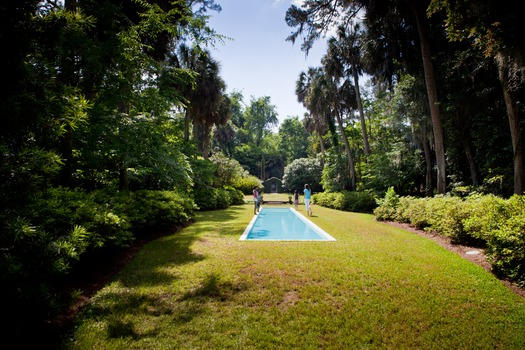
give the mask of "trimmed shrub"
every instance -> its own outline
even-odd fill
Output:
[[[459,197],[446,195],[447,196],[437,196],[428,203],[432,206],[428,212],[430,227],[439,234],[449,237],[453,243],[460,244],[464,244],[480,246],[484,245],[484,242],[471,235],[468,230],[464,230],[464,222],[469,217],[471,210],[469,202]]]
[[[525,286],[525,196],[515,195],[507,200],[491,195],[472,194],[464,198],[449,195],[430,198],[397,197],[393,191],[389,191],[382,200],[377,201],[381,205],[373,211],[378,220],[393,220],[403,222],[449,237],[453,243],[482,246],[486,246],[486,253],[494,271],[498,276],[507,278],[517,283],[521,286]]]
[[[231,199],[229,193],[226,189],[222,188],[217,188],[219,189],[215,189],[215,190],[217,194],[217,205],[216,209],[225,209],[229,207],[231,203]]]
[[[499,276],[507,278],[515,282],[521,287],[525,287],[525,212],[510,218],[500,228],[496,229],[489,239],[486,251],[488,259],[491,262],[494,273]]]
[[[399,197],[399,200],[393,220],[398,222],[405,223],[411,223],[410,217],[408,215],[409,211],[412,207],[413,201],[414,203],[414,198],[412,197]]]
[[[142,190],[131,194],[132,203],[127,211],[129,219],[135,232],[142,232],[150,228],[155,228],[183,224],[194,218],[195,203],[192,199],[172,191],[158,191]]]
[[[237,179],[233,185],[233,187],[241,191],[244,195],[248,195],[252,193],[254,187],[256,186],[260,188],[263,187],[261,182],[257,177],[250,175],[249,176],[240,178],[241,179]]]
[[[508,217],[507,208],[507,201],[504,199],[491,194],[489,195],[470,195],[467,200],[470,208],[470,213],[469,217],[465,218],[464,223],[465,230],[472,236],[484,241],[488,241],[493,234]]]
[[[192,192],[195,203],[199,210],[212,210],[217,208],[217,190],[212,187],[207,187],[205,188],[195,188]]]
[[[244,193],[241,191],[234,188],[230,186],[224,186],[225,190],[228,192],[230,199],[230,205],[241,205],[245,203],[244,200]]]
[[[525,196],[514,195],[508,200],[504,202],[504,206],[500,205],[495,206],[499,214],[498,218],[498,226],[492,233],[487,235],[487,246],[486,253],[495,273],[499,276],[507,278],[515,282],[522,287],[525,286]]]
[[[394,220],[397,215],[397,207],[399,203],[399,195],[396,194],[393,187],[389,187],[386,192],[384,197],[376,200],[377,206],[373,212],[377,220],[385,221],[390,220]]]
[[[431,209],[427,208],[430,206],[429,202],[430,198],[403,197],[403,203],[407,202],[406,206],[400,207],[403,211],[398,214],[399,217],[404,218],[405,222],[409,223],[420,229],[424,229],[430,226],[429,216],[428,213]]]
[[[241,191],[229,186],[225,186],[224,188],[219,188],[207,187],[206,189],[200,188],[194,189],[193,194],[195,202],[197,206],[200,210],[208,210],[223,209],[227,208],[232,205],[244,204],[244,195]]]
[[[376,202],[373,196],[367,192],[341,191],[343,192],[328,192],[318,193],[313,196],[313,202],[319,205],[330,208],[343,211],[362,212],[366,212],[371,213],[376,206]]]

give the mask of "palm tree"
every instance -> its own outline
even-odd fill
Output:
[[[434,139],[434,150],[436,159],[437,171],[437,191],[442,194],[446,192],[446,167],[443,134],[435,74],[432,59],[430,45],[430,40],[428,32],[429,28],[429,24],[425,15],[425,10],[428,6],[428,2],[423,2],[416,0],[404,0],[393,2],[385,0],[380,0],[373,2],[362,0],[367,10],[367,24],[369,28],[377,27],[384,28],[384,22],[406,31],[407,34],[413,36],[413,41],[419,40],[420,50],[420,54],[423,70]],[[409,51],[414,48],[400,46],[411,42],[405,38],[402,41],[397,39],[387,44],[397,47],[398,52],[403,52],[405,57]],[[383,30],[373,34],[377,38],[381,38],[380,32],[387,36],[389,33]],[[411,65],[406,60],[402,65],[407,68]]]
[[[226,97],[224,92],[226,85],[223,79],[219,76],[220,66],[216,60],[212,59],[209,52],[204,50],[191,49],[182,44],[179,48],[180,63],[184,67],[192,70],[197,73],[193,86],[187,87],[185,94],[188,101],[188,105],[186,109],[185,119],[184,136],[185,140],[189,140],[189,127],[191,122],[193,122],[193,138],[194,142],[198,142],[198,149],[206,159],[209,154],[209,145],[211,129],[214,124],[218,125],[223,124],[228,120],[230,115],[228,106],[230,106],[229,99],[226,102]]]
[[[368,138],[365,118],[359,85],[359,77],[364,72],[361,63],[361,56],[360,27],[357,23],[348,30],[346,26],[339,26],[337,32],[337,37],[331,37],[328,42],[327,52],[323,60],[323,64],[326,70],[337,79],[348,77],[352,77],[354,82],[355,98],[360,118],[363,144],[365,155],[370,155],[370,148]]]
[[[374,26],[382,27],[384,21],[394,26],[394,31],[375,31],[373,36],[388,46],[390,51],[385,51],[393,54],[395,58],[399,58],[402,66],[406,67],[411,64],[406,61],[406,55],[413,43],[419,41],[420,45],[420,55],[424,73],[434,138],[434,144],[437,166],[437,189],[439,193],[446,193],[446,168],[441,117],[438,105],[437,89],[433,64],[431,56],[429,37],[427,31],[429,26],[425,16],[425,9],[428,5],[428,1],[408,0],[399,0],[394,2],[386,0],[322,1],[306,1],[303,7],[292,6],[288,9],[285,19],[289,26],[299,28],[287,38],[293,43],[299,35],[306,33],[302,48],[307,51],[311,47],[312,43],[331,27],[339,22],[349,22],[363,6],[366,10],[366,22],[369,29],[374,31]],[[392,60],[387,65],[378,68],[386,72],[394,73]],[[401,37],[404,32],[414,35]],[[387,37],[393,32],[394,38]],[[403,30],[398,32],[397,29]]]
[[[327,125],[324,119],[318,114],[316,110],[311,110],[309,103],[310,99],[309,95],[312,81],[316,73],[316,68],[310,67],[307,72],[301,72],[296,83],[296,93],[298,100],[310,112],[305,117],[304,121],[305,127],[311,134],[315,131],[319,138],[321,155],[324,155],[326,148],[323,137],[327,131]]]
[[[525,190],[525,149],[523,141],[524,133],[523,121],[520,115],[519,98],[516,93],[520,91],[525,81],[525,47],[522,34],[524,26],[522,16],[518,14],[516,7],[497,3],[489,0],[467,1],[431,0],[429,10],[433,14],[441,10],[446,16],[444,21],[447,29],[447,35],[451,41],[465,40],[482,51],[485,57],[493,59],[498,69],[498,73],[508,117],[513,151],[514,179],[514,194],[522,194]]]
[[[347,155],[349,176],[351,180],[351,187],[355,190],[355,168],[351,150],[345,131],[342,118],[343,110],[343,105],[341,97],[343,90],[346,94],[348,90],[338,88],[336,80],[331,77],[321,66],[317,68],[310,68],[308,72],[308,87],[304,91],[304,101],[305,107],[309,110],[311,114],[325,120],[328,125],[333,124],[333,118],[335,117],[344,146]],[[337,146],[337,140],[335,131],[332,132],[334,146]],[[304,80],[304,77],[299,79]]]

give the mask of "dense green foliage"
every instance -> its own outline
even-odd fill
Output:
[[[196,48],[216,39],[217,35],[206,26],[206,11],[220,9],[212,0],[186,1],[129,1],[60,1],[26,1],[0,6],[1,44],[11,48],[5,55],[6,74],[0,95],[0,248],[1,296],[5,319],[11,319],[5,333],[16,338],[34,327],[36,334],[46,319],[51,323],[53,318],[66,309],[72,291],[68,281],[79,279],[79,269],[128,247],[138,239],[147,239],[159,230],[184,225],[192,220],[196,206],[192,191],[210,185],[218,194],[212,209],[242,203],[242,192],[229,186],[250,176],[242,170],[226,183],[218,183],[215,174],[219,166],[208,160],[198,161],[198,154],[208,145],[184,138],[185,115],[181,111],[191,99],[192,87],[203,85],[203,75],[181,64],[178,47],[185,41],[191,41]],[[196,131],[209,132],[214,124],[221,125],[231,114],[223,109],[225,98],[220,95],[215,102],[207,104],[214,108],[211,119],[202,120],[202,114],[194,113],[192,123]],[[220,79],[216,78],[215,90],[220,92]],[[209,80],[219,73],[210,69]]]
[[[459,186],[481,187],[499,178],[499,187],[489,191],[506,196],[524,193],[525,169],[523,135],[523,101],[525,94],[523,69],[524,41],[517,33],[523,32],[523,22],[511,5],[496,6],[491,0],[472,2],[458,2],[443,0],[380,2],[360,1],[312,0],[299,5],[290,5],[285,22],[294,29],[288,39],[293,42],[301,40],[303,50],[308,51],[315,41],[337,28],[336,34],[330,37],[327,51],[319,67],[312,67],[298,76],[296,94],[309,112],[304,124],[316,141],[318,154],[332,148],[346,156],[347,171],[354,179],[356,188],[383,192],[393,185],[397,192],[407,195],[432,195],[436,192],[443,194]],[[368,89],[360,91],[358,79],[363,71],[371,77]]]
[[[301,158],[293,161],[293,162],[286,166],[284,175],[282,181],[283,186],[289,193],[297,189],[301,194],[305,184],[309,184],[312,191],[317,192],[322,189],[320,182],[321,182],[322,167],[319,159]]]
[[[278,111],[268,96],[252,97],[246,104],[240,92],[225,93],[226,85],[209,48],[222,37],[207,26],[209,11],[221,11],[214,0],[184,1],[29,0],[5,2],[0,8],[0,44],[3,49],[4,74],[0,96],[0,276],[13,335],[28,318],[37,322],[56,316],[67,298],[65,280],[99,257],[110,256],[139,239],[148,239],[155,231],[191,222],[195,210],[223,209],[244,202],[243,196],[272,176],[282,180],[287,191],[302,190],[308,182],[320,204],[347,211],[372,211],[372,194],[382,196],[376,213],[379,219],[395,219],[434,230],[456,241],[485,244],[496,272],[523,283],[523,203],[519,196],[524,190],[523,122],[525,87],[522,67],[525,48],[521,34],[523,22],[512,6],[501,5],[493,12],[490,0],[466,4],[440,0],[416,2],[400,1],[374,4],[364,1],[311,0],[290,8],[285,21],[298,29],[289,39],[305,34],[303,46],[307,51],[324,30],[337,27],[336,35],[331,38],[321,65],[301,73],[296,85],[297,98],[309,112],[302,116],[289,116],[278,126]],[[371,78],[362,90],[359,80],[365,71]],[[367,19],[356,25],[354,16],[364,10]],[[458,196],[431,197],[447,191]],[[501,196],[467,196],[474,192]]]
[[[525,285],[524,253],[525,241],[525,196],[515,195],[508,199],[504,199],[493,195],[485,195],[473,194],[464,198],[448,195],[429,198],[399,197],[391,187],[383,198],[378,200],[378,207],[373,211],[378,220],[389,220],[407,223],[448,237],[455,243],[466,244],[472,244],[486,247],[486,253],[495,273],[516,282],[521,285]]]
[[[138,237],[151,234],[152,230],[184,225],[193,219],[195,207],[193,199],[173,191],[153,191],[145,190],[131,193],[101,190],[88,193],[80,190],[70,190],[62,188],[55,188],[36,194],[29,204],[16,211],[16,217],[9,211],[2,213],[1,220],[7,225],[2,231],[2,245],[8,247],[0,257],[3,286],[0,292],[5,317],[13,321],[7,328],[16,335],[17,331],[27,332],[26,328],[20,329],[15,328],[20,324],[30,324],[37,332],[41,326],[37,323],[42,319],[52,317],[66,306],[70,298],[70,290],[64,287],[69,279],[76,279],[81,267],[95,262],[103,256],[113,254],[127,247]]]
[[[343,211],[347,211],[367,213],[371,213],[377,206],[374,196],[367,192],[347,191],[340,192],[325,192],[314,194],[313,199],[314,203],[325,207]]]

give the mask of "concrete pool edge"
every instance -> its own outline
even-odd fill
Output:
[[[303,221],[306,225],[310,226],[317,234],[325,239],[309,239],[307,240],[303,239],[299,240],[289,239],[247,239],[248,235],[250,232],[258,217],[258,215],[254,215],[250,222],[239,239],[239,241],[301,241],[316,241],[320,242],[329,241],[336,241],[336,239],[329,234],[314,223],[310,220],[298,212],[293,208],[287,208]],[[265,208],[260,208],[259,215],[264,209]]]

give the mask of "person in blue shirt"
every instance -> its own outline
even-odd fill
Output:
[[[310,206],[311,193],[310,186],[307,184],[305,184],[304,189],[304,200],[306,211],[309,216],[312,216],[313,214],[312,210]]]

